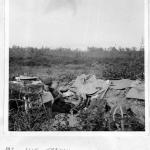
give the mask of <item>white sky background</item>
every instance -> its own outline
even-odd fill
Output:
[[[10,46],[14,45],[25,46],[41,47],[43,46],[55,48],[56,47],[62,47],[79,48],[84,49],[88,46],[106,47],[113,46],[130,47],[134,46],[139,47],[141,40],[144,36],[144,0],[10,0],[10,27],[9,31],[10,35]]]

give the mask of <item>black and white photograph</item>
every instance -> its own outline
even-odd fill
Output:
[[[145,71],[145,32],[144,28],[145,4],[144,0],[9,0],[9,51],[8,100],[8,131],[12,132],[17,131],[21,132],[26,131],[42,131],[46,132],[61,131],[77,131],[80,133],[84,131],[108,132],[112,131],[121,132],[135,132],[137,131],[146,132],[146,120],[145,111],[147,99],[145,95],[146,74]]]

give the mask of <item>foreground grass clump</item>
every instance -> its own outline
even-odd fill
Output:
[[[104,99],[99,100],[95,101],[87,108],[86,107],[82,109],[81,109],[73,115],[68,112],[58,112],[55,110],[52,112],[51,117],[49,116],[43,107],[42,107],[35,109],[30,109],[27,115],[23,109],[16,110],[12,110],[9,114],[9,130],[12,131],[144,131],[145,129],[144,125],[140,123],[139,119],[137,117],[130,109],[126,110],[126,112],[123,117],[120,115],[121,114],[116,112],[115,114],[111,113],[112,108],[108,105],[106,100]],[[65,104],[63,104],[63,107],[65,107]]]

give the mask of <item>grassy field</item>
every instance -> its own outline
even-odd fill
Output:
[[[134,79],[138,78],[139,76],[144,73],[144,49],[137,50],[136,48],[121,48],[117,49],[113,47],[107,49],[91,47],[86,51],[74,50],[61,48],[57,49],[42,48],[40,49],[34,48],[28,47],[30,48],[24,48],[15,46],[15,47],[10,48],[9,57],[9,72],[10,78],[17,74],[26,74],[42,76],[51,76],[52,78],[56,78],[67,73],[75,76],[83,73],[87,74],[90,73],[95,74],[98,78],[115,79],[127,78]],[[142,79],[145,76],[140,76]]]
[[[139,50],[135,48],[120,48],[118,49],[114,47],[108,48],[108,49],[92,47],[87,49],[87,51],[74,50],[62,48],[56,49],[44,48],[38,49],[38,48],[13,46],[15,47],[10,48],[9,59],[9,80],[13,80],[15,76],[22,75],[26,75],[37,76],[44,80],[48,78],[59,81],[63,83],[69,82],[76,78],[78,75],[85,74],[94,74],[97,78],[109,80],[107,79],[119,79],[126,78],[134,80],[139,79],[144,81],[144,49]],[[24,131],[79,131],[119,131],[123,129],[120,126],[121,122],[115,122],[112,120],[112,116],[110,116],[110,109],[105,98],[100,101],[96,101],[91,108],[84,110],[79,111],[78,116],[72,119],[78,119],[76,126],[73,128],[67,124],[72,116],[68,113],[65,113],[65,110],[67,110],[71,107],[61,102],[59,108],[63,110],[63,112],[53,112],[51,120],[47,119],[44,111],[42,108],[37,111],[39,112],[33,112],[36,110],[31,110],[30,114],[31,114],[32,121],[27,117],[24,111],[16,112],[17,111],[12,112],[9,118],[9,129],[13,131],[19,130]],[[129,131],[141,131],[145,130],[144,125],[138,122],[138,120],[135,115],[132,111],[128,111],[127,114],[128,117],[124,118],[124,122],[123,126],[126,127],[122,130]],[[131,99],[130,103],[135,109],[140,111],[140,115],[143,115],[145,110],[145,105],[142,101],[140,105],[135,101]],[[119,93],[123,93],[120,90]],[[110,94],[114,94],[113,92]],[[120,100],[120,96],[118,99]]]
[[[51,67],[43,66],[10,66],[10,78],[14,77],[12,76],[23,75],[23,74],[26,75],[37,76],[43,79],[50,77],[55,80],[58,80],[65,76],[69,78],[69,76],[73,78],[73,79],[80,75],[84,73],[85,74],[93,74],[97,75],[97,77],[101,78],[104,76],[102,75],[104,67],[100,65],[99,66],[95,66],[91,67],[84,65],[76,65],[70,64],[68,65],[52,65]]]

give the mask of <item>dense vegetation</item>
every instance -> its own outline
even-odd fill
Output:
[[[144,49],[128,48],[119,48],[111,47],[107,49],[102,48],[90,47],[85,51],[67,49],[65,48],[52,49],[48,48],[41,48],[25,47],[13,46],[9,51],[9,70],[10,80],[16,75],[25,73],[35,75],[35,74],[42,78],[42,75],[46,75],[52,79],[58,80],[65,85],[70,82],[74,79],[79,75],[83,73],[87,74],[90,73],[94,73],[98,78],[111,79],[122,79],[120,78],[138,79],[136,78],[144,79]],[[31,109],[27,116],[24,110],[21,106],[16,109],[9,109],[10,113],[9,118],[9,130],[14,131],[81,131],[122,131],[120,130],[129,131],[144,131],[145,129],[144,125],[140,123],[138,119],[134,113],[129,109],[128,110],[123,118],[117,113],[114,115],[116,119],[115,122],[112,118],[111,110],[113,110],[113,106],[111,109],[106,99],[99,99],[96,101],[86,109],[80,109],[75,117],[78,120],[74,127],[69,125],[70,120],[72,120],[68,118],[74,117],[67,111],[70,110],[70,105],[63,102],[57,103],[57,105],[53,105],[52,117],[51,119],[47,118],[48,115],[43,107],[36,109]],[[144,102],[135,102],[132,98],[130,105],[134,105],[135,109],[143,112],[145,108]],[[10,91],[10,95],[13,96],[14,100],[14,95]],[[15,107],[10,102],[9,105]],[[123,109],[126,106],[121,105]],[[18,107],[18,100],[17,105]],[[120,102],[120,96],[119,99]]]
[[[78,49],[73,50],[65,48],[49,49],[51,48],[41,48],[25,47],[13,46],[9,51],[9,59],[10,69],[15,66],[27,66],[42,66],[49,67],[49,68],[55,65],[68,65],[68,64],[81,66],[85,67],[93,67],[99,70],[98,66],[102,66],[102,74],[104,78],[110,79],[131,78],[129,79],[143,78],[144,68],[144,49],[137,50],[135,47],[131,48],[118,48],[112,47],[103,49],[105,48],[88,47],[86,51],[81,51]],[[11,74],[11,69],[10,72]]]

